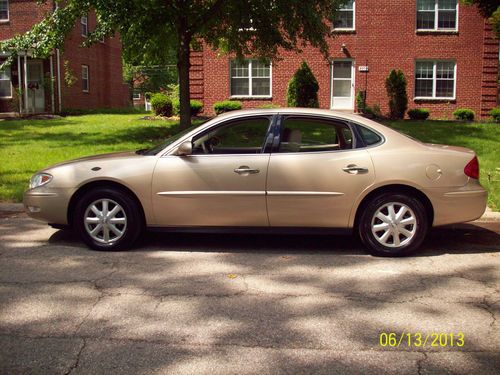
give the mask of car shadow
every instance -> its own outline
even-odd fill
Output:
[[[148,231],[141,242],[132,251],[140,252],[149,251],[162,251],[222,253],[280,253],[313,254],[322,253],[345,255],[363,255],[367,253],[357,237],[346,235],[262,234],[194,233],[175,233],[153,232]],[[429,233],[420,250],[413,255],[417,257],[430,256],[437,256],[445,254],[472,254],[477,253],[500,252],[500,235],[496,228],[500,228],[500,223],[494,223],[492,230],[491,225],[479,224],[464,224],[434,228],[430,229]],[[75,232],[69,229],[65,229],[55,232],[49,239],[50,244],[84,247]]]

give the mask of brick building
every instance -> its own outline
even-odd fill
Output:
[[[80,46],[97,22],[93,13],[81,18],[65,41],[64,49],[54,51],[48,59],[32,59],[30,50],[19,52],[10,67],[0,72],[0,112],[43,113],[60,112],[69,109],[113,108],[128,106],[130,102],[129,90],[122,77],[121,42],[118,37],[109,37],[87,49]],[[36,0],[0,0],[0,40],[5,40],[29,30],[49,12],[55,11],[55,0],[37,4]],[[6,58],[8,54],[0,53],[0,57]]]
[[[309,64],[319,83],[319,100],[321,108],[355,110],[355,95],[360,91],[366,91],[367,105],[379,104],[383,113],[388,113],[388,102],[385,86],[385,80],[391,69],[400,69],[405,73],[408,83],[409,108],[421,107],[430,109],[432,118],[451,118],[455,108],[470,108],[482,117],[486,117],[491,109],[497,105],[498,40],[494,38],[491,27],[478,12],[476,7],[466,6],[455,0],[352,0],[345,6],[332,26],[332,34],[328,41],[329,47],[329,59],[325,58],[318,50],[310,47],[303,48],[302,53],[282,52],[278,60],[267,63],[249,57],[242,64],[227,56],[220,57],[217,52],[206,47],[200,52],[192,52],[191,83],[191,98],[204,101],[205,113],[211,113],[214,102],[230,98],[242,101],[245,108],[251,108],[270,103],[282,106],[286,105],[286,90],[288,82],[303,60]]]

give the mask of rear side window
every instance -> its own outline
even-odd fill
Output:
[[[347,125],[342,123],[318,118],[296,117],[289,117],[284,120],[281,131],[280,144],[278,152],[282,153],[293,152],[310,152],[333,151],[348,149],[352,148],[353,139],[351,131]]]
[[[365,127],[358,125],[358,128],[361,136],[366,146],[368,146],[376,144],[382,141],[382,139],[378,134],[371,130]]]

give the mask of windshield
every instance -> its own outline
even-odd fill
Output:
[[[143,155],[155,155],[161,151],[165,148],[179,139],[199,126],[200,126],[199,122],[198,124],[192,126],[170,137],[160,144],[151,148],[140,153]]]

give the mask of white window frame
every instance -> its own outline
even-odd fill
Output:
[[[333,24],[333,30],[338,31],[352,31],[356,30],[356,0],[353,0],[353,6],[352,10],[353,16],[353,24],[352,28],[341,28],[343,27],[336,28]],[[342,12],[351,11],[351,9],[346,9],[342,7],[342,8],[339,9],[338,12]]]
[[[457,0],[456,5],[456,13],[455,28],[451,29],[452,28],[438,28],[439,16],[439,0],[435,0],[434,11],[434,28],[424,29],[418,27],[418,16],[419,12],[427,12],[425,11],[418,11],[418,0],[416,3],[416,11],[415,20],[416,30],[419,32],[458,32],[459,12],[459,0]],[[430,12],[432,11],[427,11]]]
[[[445,101],[456,100],[457,71],[457,64],[455,60],[439,59],[419,59],[415,60],[414,69],[414,100],[441,100]],[[453,96],[451,97],[436,97],[437,75],[437,63],[443,63],[441,62],[450,63],[454,63],[454,73]],[[417,64],[421,62],[429,62],[433,63],[433,78],[432,96],[426,97],[420,96],[416,96],[416,82]]]
[[[82,66],[82,90],[84,93],[88,93],[90,90],[90,83],[89,66],[84,64]],[[86,89],[83,88],[83,82],[85,81],[87,82]],[[86,78],[85,76],[86,74]]]
[[[6,74],[10,78],[6,79],[0,79],[0,81],[8,81],[9,83],[10,91],[10,95],[4,96],[0,96],[1,99],[12,99],[13,90],[12,85],[12,80],[11,69],[12,68],[8,67],[4,70]]]
[[[81,31],[81,36],[87,38],[89,33],[88,26],[88,15],[87,15],[80,17]],[[82,25],[83,26],[85,27],[85,34],[83,31]]]
[[[249,63],[248,64],[248,68],[249,72],[247,78],[249,82],[249,95],[232,95],[232,82],[231,84],[232,78],[232,62],[237,60],[230,60],[229,69],[230,96],[230,98],[272,98],[272,63],[269,63],[269,73],[270,91],[269,95],[252,95],[252,62],[257,59],[246,59],[242,61]],[[259,78],[265,78],[263,77],[256,77]]]
[[[133,100],[141,100],[142,96],[143,95],[139,92],[136,92],[134,91],[132,96]]]
[[[0,19],[0,23],[6,23],[10,21],[10,4],[9,0],[3,0],[6,2],[7,8],[7,18],[3,19]]]

